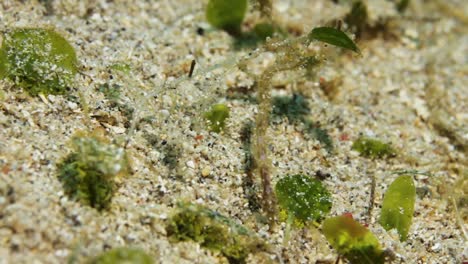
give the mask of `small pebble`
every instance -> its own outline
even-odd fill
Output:
[[[211,172],[211,167],[209,166],[205,166],[207,167],[204,167],[201,173],[203,177],[205,177],[209,176]]]
[[[195,165],[194,161],[191,160],[186,162],[187,167],[192,168],[190,169],[195,169]]]

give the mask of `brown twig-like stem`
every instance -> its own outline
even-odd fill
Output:
[[[263,193],[262,197],[263,203],[263,209],[266,213],[270,221],[270,229],[274,225],[277,213],[276,208],[276,198],[272,187],[270,174],[271,164],[268,153],[268,143],[269,141],[266,134],[269,125],[269,121],[271,106],[271,99],[269,83],[273,74],[273,70],[266,70],[259,79],[258,84],[258,92],[257,96],[259,100],[259,106],[258,113],[256,117],[255,144],[254,153],[256,169],[261,180],[263,189]]]
[[[192,60],[190,68],[188,77],[191,78],[193,74],[195,68],[196,62],[195,60]]]
[[[261,180],[263,192],[262,191],[263,209],[266,214],[270,223],[270,230],[274,227],[277,216],[277,203],[271,180],[271,161],[269,158],[267,129],[269,125],[271,108],[271,80],[275,73],[289,70],[296,69],[304,65],[308,61],[304,55],[305,55],[301,49],[303,46],[302,39],[298,39],[294,41],[287,41],[280,43],[272,43],[266,45],[266,50],[277,53],[275,63],[266,69],[258,79],[257,96],[259,103],[258,112],[256,116],[256,124],[254,144],[254,163],[257,174]]]

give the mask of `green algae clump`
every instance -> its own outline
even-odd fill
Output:
[[[220,29],[224,30],[233,36],[237,36],[241,35],[241,25],[247,10],[247,0],[232,0],[228,1],[224,0],[209,0],[206,10],[206,17],[208,22],[213,26]]]
[[[58,178],[62,183],[65,193],[83,203],[99,210],[108,209],[115,191],[117,190],[117,183],[115,179],[128,175],[130,168],[128,159],[123,148],[110,143],[103,137],[94,133],[93,135],[76,135],[72,140],[74,151],[65,158],[62,162],[58,164]]]
[[[265,244],[252,231],[228,218],[216,212],[200,206],[192,204],[181,203],[176,210],[176,212],[169,220],[166,229],[167,233],[171,240],[175,242],[192,240],[200,244],[201,246],[220,253],[226,257],[230,263],[245,263],[245,259],[250,253],[265,250]]]
[[[127,248],[123,247],[121,248],[116,248],[103,253],[88,262],[90,264],[153,264],[154,260],[147,253],[140,249],[132,248]]]
[[[211,107],[210,111],[209,111],[204,114],[205,119],[206,119],[209,126],[209,130],[214,132],[219,133],[223,130],[225,126],[226,120],[229,116],[229,114],[230,110],[228,106],[224,104],[216,104]]]
[[[371,232],[365,227],[350,217],[344,215],[326,219],[323,223],[322,230],[327,240],[339,254],[343,256],[352,264],[383,264],[385,260],[385,253],[381,248],[379,242],[372,232]]]
[[[352,144],[352,149],[358,152],[363,156],[371,158],[375,158],[392,157],[396,155],[396,152],[390,144],[381,142],[380,140],[364,137],[360,137]]]
[[[65,94],[72,84],[77,71],[77,60],[75,51],[66,39],[51,29],[35,28],[20,28],[8,31],[3,34],[3,40],[0,49],[0,78],[7,78],[14,82],[17,86],[22,88],[32,95],[43,94]]]
[[[275,187],[278,202],[282,209],[286,211],[289,219],[296,220],[305,223],[311,221],[320,221],[331,209],[332,205],[331,196],[327,189],[322,184],[320,181],[307,176],[298,174],[299,175],[288,176],[279,180]]]
[[[408,175],[402,175],[397,178],[389,187],[384,197],[382,207],[382,211],[380,221],[380,223],[386,231],[394,228],[398,231],[401,241],[405,241],[407,237],[412,221],[416,195],[416,189],[412,177]]]

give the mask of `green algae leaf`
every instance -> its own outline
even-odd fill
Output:
[[[396,155],[396,152],[391,145],[387,143],[383,143],[382,141],[375,139],[364,137],[360,137],[352,144],[352,149],[358,152],[363,156],[373,158],[392,157]]]
[[[365,227],[350,217],[346,216],[336,216],[338,217],[329,218],[324,221],[322,227],[323,232],[328,241],[339,254],[344,256],[350,263],[355,264],[357,263],[362,264],[379,264],[384,263],[385,256],[376,237]]]
[[[231,263],[244,263],[249,254],[255,252],[265,250],[266,244],[251,231],[233,220],[216,212],[200,206],[188,203],[180,203],[174,215],[168,220],[168,224],[166,228],[167,233],[171,240],[175,242],[191,240],[197,242],[203,247],[219,252],[229,259]]]
[[[208,123],[210,131],[214,132],[219,133],[223,130],[225,126],[226,120],[229,116],[229,114],[230,110],[228,106],[224,104],[216,104],[211,107],[210,111],[206,112],[204,116]]]
[[[67,90],[73,83],[74,77],[77,72],[77,60],[75,51],[71,45],[62,36],[50,29],[34,28],[19,28],[5,32],[0,50],[0,78],[6,77],[15,82],[16,85],[23,88],[31,94],[36,95],[40,93],[45,94],[65,94]]]
[[[401,241],[405,241],[407,237],[412,221],[416,194],[416,189],[412,177],[408,175],[402,175],[397,178],[389,187],[386,193],[383,202],[380,223],[386,230],[395,229],[398,231]]]
[[[278,202],[282,209],[286,210],[287,214],[295,219],[305,223],[309,221],[319,221],[329,212],[332,206],[331,196],[327,189],[322,184],[320,181],[307,176],[298,174],[299,175],[288,176],[279,180],[275,187]]]
[[[87,263],[91,264],[153,264],[154,260],[147,253],[140,249],[132,248],[126,248],[116,248],[103,253]]]
[[[217,28],[222,29],[232,35],[238,36],[241,32],[241,24],[244,18],[245,14],[247,10],[247,0],[209,0],[206,10],[206,17],[208,22],[213,26]]]
[[[319,27],[313,29],[308,36],[309,40],[316,40],[340,47],[351,50],[357,53],[361,53],[359,49],[356,45],[345,33],[340,30],[330,27]]]

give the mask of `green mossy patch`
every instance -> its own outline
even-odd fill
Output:
[[[393,157],[397,154],[391,144],[385,143],[379,140],[365,137],[360,137],[352,144],[352,149],[360,153],[363,157],[376,158]]]
[[[221,215],[216,212],[200,206],[191,204],[179,204],[174,215],[168,221],[166,230],[169,237],[175,242],[192,240],[200,244],[201,246],[220,253],[226,257],[232,263],[244,263],[247,256],[251,253],[259,251],[264,251],[266,247],[265,243],[258,238],[254,233],[243,226],[236,223],[231,219]]]
[[[65,193],[83,203],[99,210],[101,210],[109,208],[114,193],[117,189],[116,178],[126,176],[130,170],[129,163],[124,149],[118,146],[109,143],[104,138],[97,135],[79,135],[72,138],[72,143],[74,151],[65,158],[62,162],[58,164],[58,178],[62,183]]]
[[[297,175],[289,176],[285,177],[278,181],[275,188],[278,202],[282,209],[286,211],[288,218],[293,217],[293,219],[304,223],[311,221],[318,221],[324,218],[325,215],[331,210],[332,204],[331,196],[327,189],[323,185],[320,181],[308,176],[299,174]]]
[[[155,263],[153,259],[147,253],[140,249],[134,248],[127,248],[124,247],[120,248],[116,248],[103,253],[89,261],[88,264],[151,264]]]
[[[43,94],[65,94],[73,84],[74,78],[77,72],[77,60],[75,51],[68,41],[54,31],[49,29],[35,28],[20,28],[7,31],[3,36],[2,45],[0,49],[0,78],[7,78],[14,82],[17,86],[22,88],[32,95]]]

